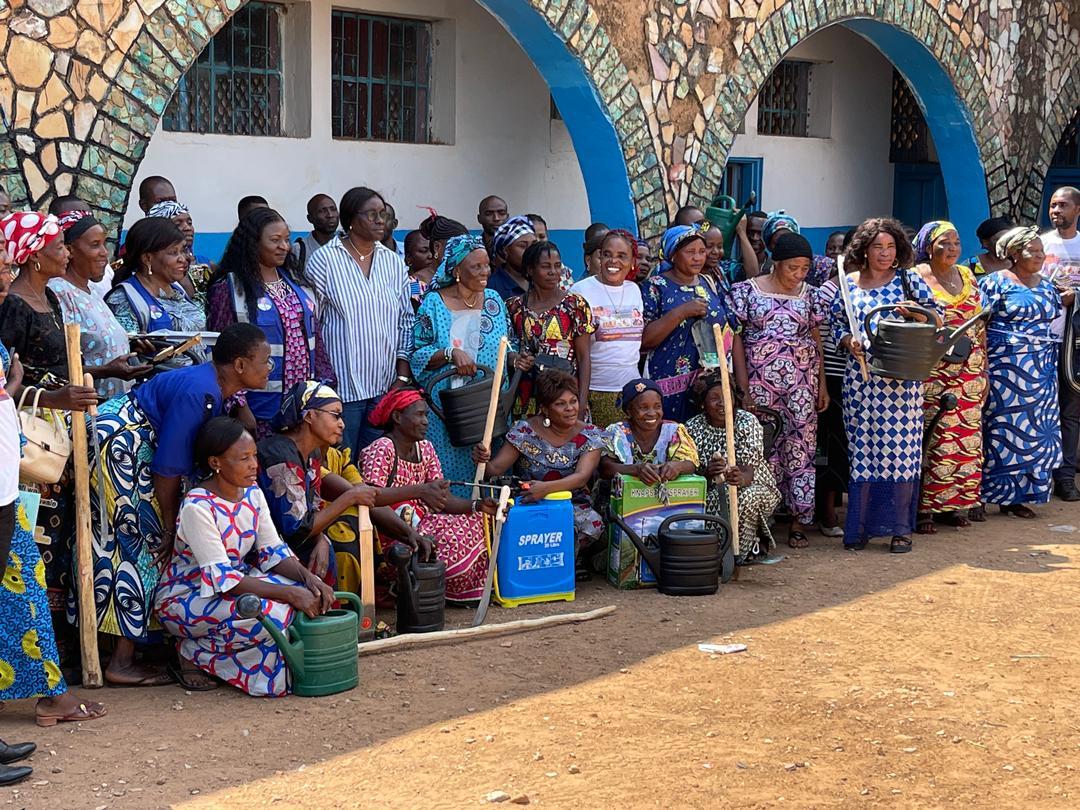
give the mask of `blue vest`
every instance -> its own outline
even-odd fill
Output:
[[[265,334],[271,350],[271,359],[273,363],[266,389],[259,391],[252,390],[247,393],[248,406],[258,421],[269,421],[277,414],[283,393],[285,334],[280,315],[272,299],[265,293],[259,297],[255,309],[256,318],[254,322]],[[313,296],[309,291],[282,276],[301,302],[304,311],[303,328],[307,345],[309,368],[314,375],[315,329]],[[234,283],[234,276],[230,273],[226,277],[238,322],[250,323],[245,293],[241,286]]]
[[[142,330],[147,333],[161,330],[170,331],[174,329],[174,324],[171,318],[158,301],[141,283],[138,279],[133,276],[119,285],[124,291],[139,324]],[[173,288],[181,293],[186,298],[187,294],[179,284],[172,284]]]

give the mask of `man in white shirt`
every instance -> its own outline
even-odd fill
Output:
[[[1080,214],[1080,190],[1073,187],[1064,187],[1056,190],[1050,200],[1049,217],[1055,229],[1041,236],[1045,257],[1043,273],[1049,279],[1064,278],[1075,287],[1080,287],[1080,236],[1077,225]],[[1065,377],[1063,360],[1067,351],[1071,351],[1077,361],[1076,347],[1063,345],[1059,359],[1059,400],[1060,404],[1063,463],[1054,473],[1056,495],[1066,501],[1080,501],[1080,495],[1075,482],[1078,448],[1080,444],[1080,393],[1074,387],[1074,383]],[[1080,335],[1080,325],[1074,308],[1067,316],[1073,318],[1074,335]],[[1055,328],[1064,332],[1065,320],[1065,315],[1055,323]],[[1080,363],[1074,361],[1074,368],[1080,369]]]

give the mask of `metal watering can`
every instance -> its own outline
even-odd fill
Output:
[[[942,358],[951,352],[952,362],[962,362],[970,351],[970,343],[966,341],[966,347],[958,346],[967,330],[989,314],[981,313],[952,330],[934,325],[935,314],[924,307],[909,304],[903,305],[908,311],[925,315],[927,323],[887,319],[880,320],[875,328],[871,321],[873,315],[883,311],[894,311],[897,304],[886,304],[870,310],[864,317],[864,331],[870,343],[869,368],[877,375],[901,380],[926,381]]]
[[[662,593],[675,596],[715,595],[721,581],[726,583],[731,579],[735,566],[730,527],[727,521],[720,516],[688,512],[669,516],[659,526],[655,536],[651,535],[643,539],[628,526],[622,517],[613,513],[608,516],[629,538],[657,577],[657,589]],[[673,524],[692,520],[706,526],[675,529]]]
[[[457,374],[455,367],[450,366],[430,379],[423,392],[424,397],[431,409],[445,425],[451,444],[456,447],[471,447],[484,439],[484,429],[494,376],[494,370],[488,366],[477,364],[477,370],[483,372],[483,377],[456,388],[446,388],[439,392],[440,407],[433,395],[433,389],[439,383]],[[499,438],[507,432],[507,419],[521,376],[521,371],[517,369],[511,379],[509,388],[500,396],[493,438]]]
[[[313,619],[298,611],[288,629],[288,639],[262,611],[262,600],[254,594],[245,594],[236,601],[236,613],[244,618],[257,618],[274,639],[286,660],[292,676],[293,693],[300,696],[325,696],[349,690],[357,686],[359,681],[357,644],[358,640],[359,617],[363,609],[358,595],[348,592],[335,592],[335,599],[349,601],[355,610],[333,609]]]
[[[709,223],[720,230],[723,235],[724,256],[728,258],[732,257],[732,249],[736,228],[739,222],[756,204],[756,192],[752,191],[747,202],[741,209],[737,209],[735,199],[729,196],[717,194],[705,211],[706,218]]]
[[[400,634],[442,631],[445,623],[445,585],[446,563],[442,560],[421,561],[418,554],[402,544],[394,544],[389,553],[390,562],[398,569],[397,614],[396,630]]]

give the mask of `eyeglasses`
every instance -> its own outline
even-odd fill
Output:
[[[344,419],[343,412],[339,412],[331,411],[319,408],[313,408],[309,410],[315,411],[329,415],[333,417],[338,421],[344,423]]]
[[[370,223],[387,222],[393,218],[385,210],[383,211],[377,211],[361,212],[357,215]]]

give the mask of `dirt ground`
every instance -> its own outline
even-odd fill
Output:
[[[40,808],[397,807],[453,808],[485,805],[488,794],[501,790],[520,803],[556,808],[672,807],[1077,806],[1080,794],[1080,612],[1080,533],[1051,531],[1050,526],[1080,526],[1080,508],[1054,501],[1032,522],[995,515],[981,528],[917,540],[914,554],[888,555],[882,543],[852,554],[815,533],[810,550],[785,553],[782,563],[750,568],[713,598],[669,598],[651,591],[619,592],[598,581],[584,587],[575,603],[492,610],[489,622],[616,604],[616,614],[593,622],[478,642],[361,658],[361,686],[350,693],[319,699],[256,700],[225,690],[189,695],[178,688],[97,691],[92,697],[108,701],[108,718],[78,726],[36,729],[30,703],[11,704],[0,717],[0,738],[38,741],[32,780],[0,792],[0,806]],[[696,649],[704,641],[742,641],[748,652],[714,657]]]

